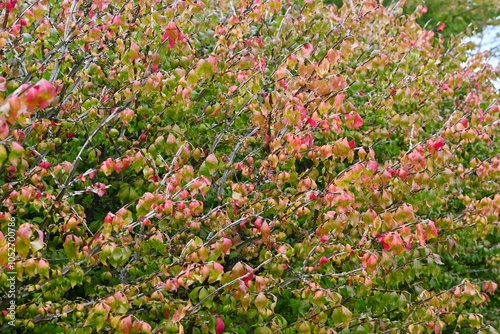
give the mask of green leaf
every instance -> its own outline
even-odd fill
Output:
[[[335,309],[332,313],[331,319],[336,326],[343,324],[344,326],[348,326],[352,318],[352,312],[344,306],[342,305],[339,307],[335,308]]]

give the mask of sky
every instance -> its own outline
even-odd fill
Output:
[[[477,45],[476,52],[489,51],[491,56],[488,62],[495,67],[500,67],[500,25],[495,26],[487,26],[482,33],[473,36],[464,40],[466,42],[471,41]],[[500,80],[495,81],[495,87],[500,90]]]

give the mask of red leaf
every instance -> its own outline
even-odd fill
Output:
[[[378,241],[383,244],[384,249],[382,250],[386,251],[390,249],[389,245],[385,240],[386,236],[382,236],[377,238]]]
[[[6,1],[6,10],[9,12],[11,12],[15,7],[17,3],[17,0],[13,0],[9,1]]]
[[[439,137],[437,141],[435,142],[433,146],[436,151],[438,150],[445,145],[444,141],[442,137]]]
[[[282,88],[286,90],[288,87],[287,82],[283,79],[282,78],[279,82],[282,87]]]
[[[225,324],[223,320],[219,317],[217,317],[216,320],[216,327],[215,325],[216,334],[218,334],[224,331],[225,327]]]
[[[352,149],[356,148],[356,143],[354,139],[348,142],[350,148]]]
[[[311,118],[308,118],[307,121],[307,123],[311,126],[315,128],[316,126],[317,128],[317,122]]]
[[[51,164],[48,162],[46,161],[42,161],[44,162],[41,162],[38,166],[44,169],[46,169],[50,168]]]

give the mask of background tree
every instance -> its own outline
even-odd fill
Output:
[[[412,0],[402,1],[384,0],[382,5],[387,6],[404,3],[404,12],[408,14],[414,12],[418,5],[425,6],[424,13],[417,20],[420,26],[429,29],[440,29],[440,34],[447,38],[460,35],[467,32],[468,29],[475,31],[480,31],[488,25],[496,24],[500,15],[500,5],[498,1],[486,0]],[[325,3],[329,4],[333,4],[339,7],[350,3],[343,0],[326,0]]]
[[[376,1],[353,1],[341,8],[310,1],[85,1],[13,1],[2,4],[0,90],[0,157],[1,165],[0,254],[2,297],[13,287],[8,278],[16,276],[15,297],[4,300],[16,303],[15,327],[6,309],[0,318],[1,332],[68,333],[118,332],[123,333],[220,333],[227,329],[236,333],[430,332],[496,333],[499,221],[499,97],[492,84],[499,74],[478,55],[465,65],[467,47],[453,41],[445,50],[440,32],[422,29],[416,22],[424,6],[405,16],[402,6],[383,7]],[[15,245],[15,259],[8,254]]]

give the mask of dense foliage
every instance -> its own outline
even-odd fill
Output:
[[[423,30],[415,21],[426,12],[422,5],[407,17],[400,6],[383,7],[378,1],[351,1],[341,8],[318,1],[243,0],[209,1],[9,0],[2,4],[0,40],[0,185],[0,254],[2,299],[1,332],[46,333],[222,333],[347,333],[398,332],[421,333],[497,333],[500,302],[495,292],[499,278],[500,148],[499,95],[491,83],[499,74],[478,55],[466,63],[466,45],[443,46],[440,31]],[[4,309],[14,301],[15,315]]]

